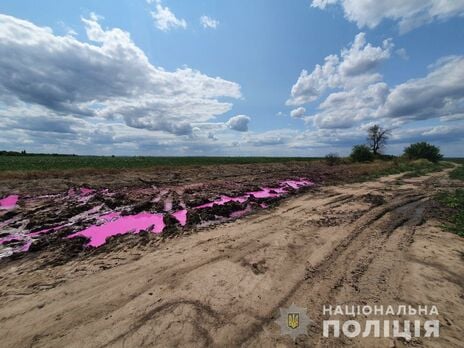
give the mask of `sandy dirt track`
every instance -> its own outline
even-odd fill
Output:
[[[452,185],[445,171],[424,177],[405,179],[401,175],[385,177],[372,182],[326,187],[285,200],[278,207],[257,213],[236,221],[202,230],[198,233],[170,240],[155,247],[122,249],[70,262],[50,268],[34,269],[33,260],[21,260],[0,267],[0,347],[130,347],[173,346],[241,346],[262,347],[295,345],[289,336],[282,336],[276,322],[280,307],[287,307],[293,303],[306,308],[313,323],[309,328],[309,336],[300,336],[295,343],[299,346],[322,346],[399,347],[404,346],[461,347],[464,334],[464,240],[439,228],[436,221],[427,218],[428,200],[438,189]],[[408,342],[386,338],[322,338],[322,306],[326,304],[412,304],[436,304],[440,313],[440,338],[419,338]]]

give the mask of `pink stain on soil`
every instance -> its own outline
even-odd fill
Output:
[[[27,235],[31,237],[34,237],[51,232],[57,231],[61,229],[67,225],[61,225],[63,226],[52,227],[54,228],[49,228],[41,230],[34,232],[28,233]]]
[[[168,212],[172,210],[173,205],[172,198],[170,195],[165,201],[164,204],[164,211]]]
[[[282,184],[287,185],[293,188],[294,189],[298,189],[302,187],[315,185],[314,184],[314,183],[308,180],[302,179],[300,180],[287,180],[282,182]]]
[[[6,237],[0,238],[0,245],[13,241],[21,241],[25,242],[19,249],[19,251],[24,252],[28,251],[33,242],[33,238],[38,236],[44,234],[60,230],[61,229],[67,225],[61,225],[63,226],[58,226],[37,231],[25,234],[12,234]]]
[[[205,208],[209,208],[216,204],[219,205],[223,205],[229,202],[236,202],[243,203],[249,199],[251,195],[252,196],[258,199],[271,198],[279,197],[287,193],[288,193],[288,187],[295,189],[315,185],[312,182],[304,179],[299,180],[287,180],[280,183],[280,187],[273,188],[269,187],[264,187],[260,189],[262,190],[247,192],[245,195],[236,197],[222,196],[218,199],[208,203],[206,203],[194,208],[200,209]]]
[[[130,216],[121,216],[119,212],[109,212],[97,218],[98,223],[66,237],[71,238],[82,236],[89,239],[87,246],[98,247],[106,243],[106,239],[111,236],[120,235],[128,233],[132,233],[136,234],[143,230],[150,230],[154,233],[160,233],[164,230],[165,226],[163,219],[163,214],[156,214],[145,212]],[[299,180],[290,180],[282,181],[277,188],[264,187],[257,191],[247,192],[243,196],[232,197],[224,195],[214,201],[197,206],[196,209],[209,208],[216,204],[223,205],[229,202],[245,203],[252,197],[259,199],[272,198],[279,197],[288,193],[293,189],[297,190],[301,188],[314,185],[314,183],[305,179]],[[25,243],[20,247],[19,251],[28,251],[34,237],[44,234],[56,231],[70,224],[49,228],[26,234],[13,234],[6,237],[0,238],[0,245],[13,240],[24,241]],[[0,209],[14,209],[18,200],[18,195],[10,195],[0,200]],[[81,188],[77,190],[70,188],[67,193],[70,198],[79,194],[79,199],[88,198],[95,190],[87,188]],[[187,209],[182,209],[171,214],[184,227],[187,222]],[[231,213],[230,218],[238,218],[252,211],[252,207],[249,204],[245,209]],[[172,210],[172,197],[168,197],[165,203],[165,210]],[[260,205],[261,208],[268,208],[267,204],[263,202]],[[166,191],[159,196],[157,201],[169,191]],[[96,211],[102,207],[94,207]]]
[[[20,241],[22,240],[22,236],[16,235],[10,235],[5,237],[4,236],[1,240],[0,238],[0,245],[2,245],[6,243],[14,240],[16,241]]]
[[[29,251],[30,246],[32,245],[32,241],[28,240],[30,241],[28,241],[22,246],[21,246],[20,250],[21,252],[25,252]]]
[[[10,195],[2,199],[0,199],[0,209],[9,210],[14,209],[19,198],[19,196],[17,195]]]
[[[219,205],[223,205],[229,202],[236,202],[241,203],[245,202],[248,198],[249,197],[245,196],[232,197],[226,196],[221,196],[220,198],[209,203],[206,203],[196,207],[194,208],[200,209],[205,208],[209,208],[216,204]]]
[[[100,216],[100,217],[97,219],[102,221],[109,222],[115,220],[120,217],[120,213],[118,212],[111,212]]]
[[[153,230],[154,233],[161,233],[165,226],[162,214],[155,214],[143,212],[136,215],[128,216],[124,216],[114,221],[111,221],[99,226],[93,225],[81,231],[67,237],[70,238],[81,236],[91,239],[87,245],[94,247],[98,247],[106,243],[106,239],[111,236],[129,233],[138,234],[141,230],[145,230],[154,225]]]
[[[81,189],[80,187],[80,192],[82,196],[86,196],[91,194],[95,192],[95,190],[93,189],[82,187]]]
[[[177,219],[182,226],[185,226],[187,221],[187,210],[183,209],[184,210],[180,210],[172,214],[173,217]]]
[[[256,198],[273,198],[278,197],[286,193],[285,189],[281,188],[270,188],[264,187],[266,188],[262,188],[262,190],[258,191],[249,192],[246,194],[254,196]]]
[[[88,200],[90,198],[89,196],[93,193],[95,193],[95,190],[93,189],[83,187],[78,189],[70,188],[67,193],[68,196],[71,197],[79,196],[79,201],[83,202],[84,201]]]
[[[233,212],[228,216],[231,218],[238,218],[242,217],[247,214],[251,212],[252,210],[252,208],[249,204],[245,209],[238,211]]]

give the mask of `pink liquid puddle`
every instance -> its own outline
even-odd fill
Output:
[[[100,216],[100,217],[97,219],[105,222],[109,222],[115,220],[120,217],[120,213],[118,212],[111,212]]]
[[[270,188],[264,187],[266,188],[262,188],[262,190],[258,191],[249,192],[246,194],[254,196],[256,198],[273,198],[278,197],[282,195],[287,192],[284,188]]]
[[[152,233],[160,233],[164,230],[165,226],[163,219],[163,214],[156,214],[145,212],[130,216],[121,216],[119,212],[110,212],[97,217],[97,224],[91,226],[83,230],[68,236],[65,238],[73,238],[78,236],[82,236],[89,239],[87,246],[98,247],[106,243],[106,239],[111,236],[132,233],[136,234],[143,230],[149,229],[153,226]],[[247,192],[243,196],[232,197],[224,195],[214,201],[194,207],[194,209],[212,208],[214,204],[223,205],[229,202],[245,203],[252,197],[260,199],[280,197],[293,189],[297,190],[301,188],[314,185],[314,183],[305,179],[299,180],[289,180],[283,181],[276,188],[264,187],[257,191]],[[0,239],[0,246],[12,240],[24,241],[25,243],[12,252],[22,251],[23,252],[28,251],[33,241],[33,238],[43,234],[53,232],[71,224],[69,223],[64,225],[45,229],[30,233],[13,234]],[[68,197],[73,197],[78,196],[78,200],[85,199],[90,199],[95,190],[87,188],[81,188],[76,190],[72,188],[67,191]],[[11,209],[15,207],[19,197],[16,195],[10,195],[0,200],[0,209]],[[170,214],[184,227],[187,222],[187,210],[183,209]],[[229,218],[238,218],[252,211],[252,207],[249,204],[245,209],[231,213]],[[172,210],[172,198],[169,196],[165,203],[165,210]],[[94,213],[102,207],[98,206],[91,209],[89,213]],[[160,200],[168,191],[161,193],[156,200]],[[260,205],[261,208],[268,208],[267,204],[263,202]],[[107,189],[105,193],[110,195]]]
[[[281,196],[288,192],[288,186],[294,189],[298,189],[303,187],[310,186],[314,185],[314,183],[304,179],[300,180],[289,180],[281,182],[279,187],[274,188],[266,187],[261,188],[261,190],[257,191],[247,192],[245,195],[236,197],[222,196],[218,199],[208,203],[203,204],[199,206],[195,207],[196,209],[209,208],[216,204],[217,205],[223,205],[231,201],[236,202],[242,203],[248,200],[252,196],[259,199],[280,197]]]
[[[14,209],[19,198],[19,196],[17,195],[10,195],[2,199],[0,199],[0,210],[9,210]]]
[[[54,227],[41,230],[34,232],[28,233],[27,236],[34,237],[51,232],[57,231],[61,229],[67,225],[62,225],[60,226]]]
[[[293,188],[294,189],[296,189],[307,186],[311,186],[315,184],[314,183],[308,180],[302,179],[300,180],[287,180],[282,182],[281,184],[287,185]]]
[[[90,240],[87,246],[98,247],[106,243],[106,239],[111,236],[129,233],[138,234],[141,230],[145,230],[154,225],[153,233],[161,233],[165,226],[162,214],[155,214],[143,212],[136,215],[128,216],[124,216],[114,221],[111,221],[98,226],[97,225],[93,225],[81,231],[68,236],[67,238],[73,238],[79,236],[88,237]]]
[[[246,201],[248,197],[246,196],[231,197],[227,196],[222,196],[218,199],[212,202],[203,204],[199,206],[195,207],[196,209],[209,208],[216,204],[219,205],[223,205],[229,202],[237,202],[242,203]]]
[[[32,245],[32,241],[30,240],[29,240],[22,246],[21,246],[20,250],[21,252],[25,252],[29,251],[30,246]]]
[[[38,231],[25,234],[13,234],[6,237],[0,238],[0,245],[2,245],[6,243],[14,240],[26,242],[19,249],[19,251],[24,252],[28,251],[33,242],[33,238],[46,233],[57,231],[62,228],[66,226],[67,225],[61,225],[63,226],[58,226],[41,230]]]
[[[178,211],[172,214],[172,216],[178,220],[181,225],[181,226],[185,226],[187,221],[187,210],[185,209]]]
[[[2,245],[6,243],[14,240],[18,240],[18,241],[22,240],[22,236],[18,235],[9,235],[9,236],[1,238],[0,241],[0,245]]]

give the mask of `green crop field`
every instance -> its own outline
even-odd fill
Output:
[[[286,157],[143,157],[79,156],[47,155],[24,155],[12,156],[0,155],[0,171],[30,171],[61,170],[87,168],[98,169],[146,168],[156,166],[175,166],[198,165],[231,164],[270,163],[298,161],[310,161],[318,158]]]

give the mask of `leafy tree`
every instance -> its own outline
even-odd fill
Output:
[[[369,146],[365,145],[354,145],[352,149],[351,156],[350,154],[351,159],[355,162],[366,162],[371,161],[374,159],[374,155]]]
[[[390,130],[388,129],[384,129],[378,125],[374,125],[368,129],[368,133],[367,140],[369,146],[374,156],[375,156],[381,153],[386,144],[388,139],[389,139]]]
[[[443,156],[440,152],[439,147],[433,145],[426,142],[417,142],[419,143],[412,144],[405,148],[404,155],[409,159],[426,159],[432,162],[437,162],[443,158]]]

